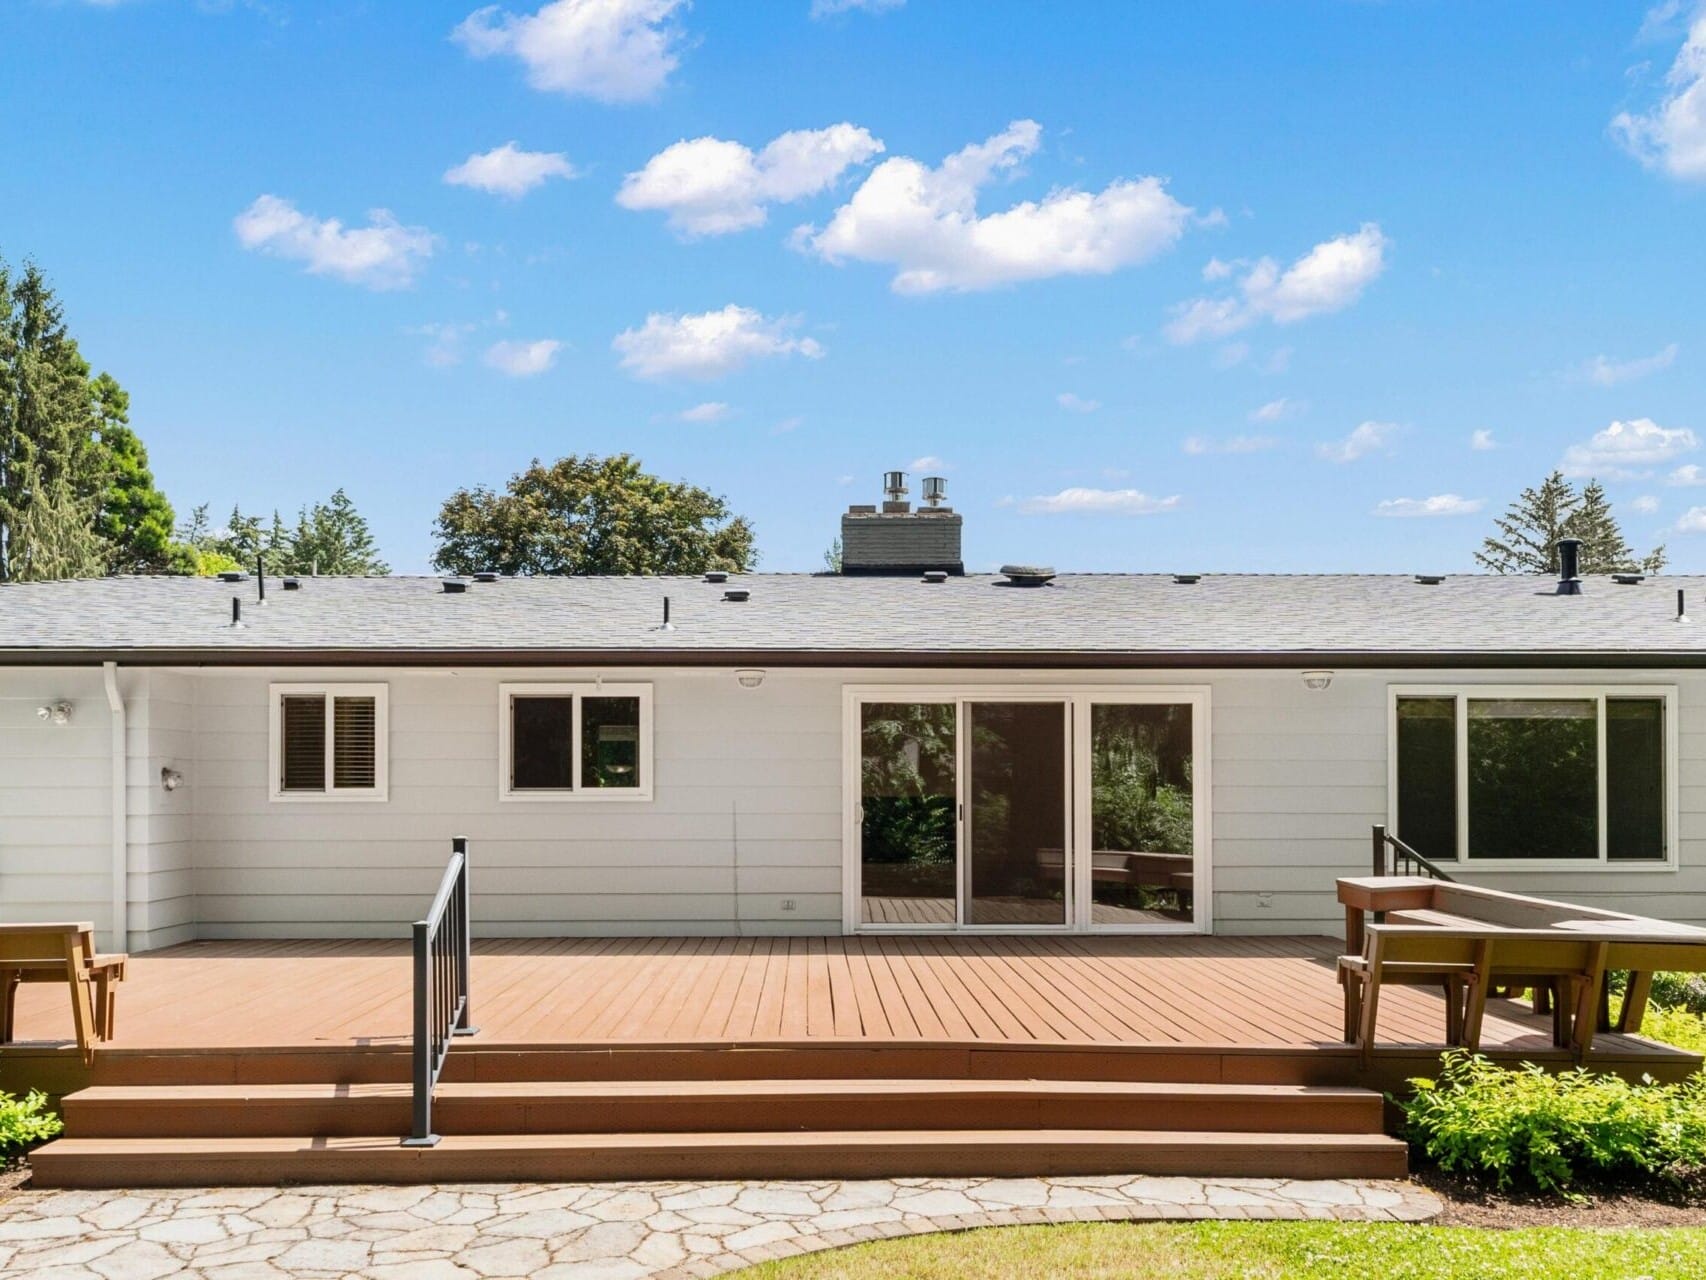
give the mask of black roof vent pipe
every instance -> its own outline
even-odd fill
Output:
[[[1559,566],[1559,580],[1556,595],[1580,595],[1582,591],[1579,569],[1582,540],[1574,538],[1562,538],[1557,543]]]
[[[258,590],[258,605],[264,606],[266,602],[265,560],[263,555],[257,554],[256,561],[256,578]]]

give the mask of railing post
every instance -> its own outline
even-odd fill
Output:
[[[430,947],[431,922],[421,921],[413,925],[414,1012],[413,1075],[413,1122],[411,1136],[403,1142],[405,1146],[428,1147],[436,1145],[440,1139],[432,1132],[431,1107],[434,1062],[431,1028],[432,987]]]
[[[468,838],[456,837],[452,840],[453,854],[461,854],[462,860],[457,896],[457,950],[456,955],[458,994],[461,1000],[460,1015],[453,1030],[454,1035],[471,1036],[479,1031],[471,1022],[471,917],[468,851]]]
[[[1387,830],[1384,824],[1375,824],[1372,828],[1372,859],[1373,875],[1378,876],[1387,876]]]

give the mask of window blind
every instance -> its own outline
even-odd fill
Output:
[[[333,786],[337,789],[373,789],[377,784],[377,716],[376,699],[367,696],[357,697],[334,697],[334,749]]]
[[[326,786],[325,753],[325,698],[321,695],[286,696],[281,699],[281,790],[287,792],[324,791]]]

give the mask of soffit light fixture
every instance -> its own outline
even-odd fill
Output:
[[[738,683],[742,688],[755,689],[763,685],[767,673],[763,669],[744,668],[735,670],[735,676]]]
[[[1329,688],[1333,679],[1333,672],[1326,670],[1308,670],[1301,673],[1303,682],[1306,688],[1313,691],[1320,691]]]

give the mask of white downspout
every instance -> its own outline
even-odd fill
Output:
[[[127,819],[127,731],[126,708],[118,686],[116,662],[103,662],[104,685],[111,715],[111,875],[113,950],[128,950],[128,842]]]

